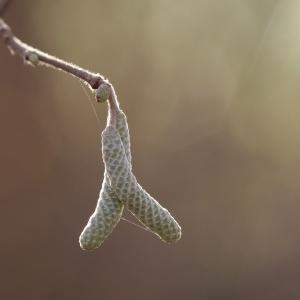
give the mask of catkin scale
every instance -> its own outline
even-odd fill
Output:
[[[168,210],[164,208],[138,184],[136,178],[131,171],[131,167],[126,157],[125,150],[120,136],[117,130],[112,126],[107,126],[105,130],[102,133],[102,140],[103,158],[112,189],[117,194],[118,198],[126,204],[128,209],[133,213],[138,220],[154,233],[158,235],[162,240],[168,243],[174,242],[180,239],[181,235],[181,229],[179,225],[171,215]]]

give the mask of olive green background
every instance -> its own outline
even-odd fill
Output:
[[[51,69],[26,67],[19,58],[11,56],[1,41],[0,46],[0,180],[0,299],[73,299],[111,299],[265,300],[300,299],[299,225],[300,169],[300,1],[255,0],[119,1],[46,1],[14,1],[5,15],[5,19],[22,40],[67,60],[107,76],[115,86],[122,106],[128,117],[131,133],[134,171],[144,187],[174,214],[183,227],[183,239],[175,245],[166,245],[154,236],[123,221],[96,252],[81,251],[77,239],[95,206],[103,175],[100,135],[106,120],[107,108],[105,104],[96,104],[101,124],[99,128],[87,98],[77,79]]]

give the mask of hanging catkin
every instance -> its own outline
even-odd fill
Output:
[[[109,111],[106,129],[102,133],[102,152],[105,168],[104,179],[100,193],[96,209],[90,218],[88,223],[81,234],[79,239],[81,248],[91,250],[97,248],[112,231],[120,220],[123,211],[124,203],[128,209],[141,223],[167,243],[171,243],[180,239],[181,235],[181,229],[179,225],[171,215],[168,210],[164,208],[140,186],[132,172],[130,145],[130,136],[126,116],[120,108],[113,88],[110,84],[106,82],[99,87],[96,96],[98,101],[103,102],[109,97]]]

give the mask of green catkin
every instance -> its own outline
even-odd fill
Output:
[[[87,250],[93,250],[99,247],[110,233],[111,233],[120,220],[122,216],[124,205],[119,199],[112,189],[106,172],[105,172],[101,190],[95,211],[91,216],[87,224],[79,237],[79,242],[82,249]],[[129,132],[125,114],[120,109],[116,116],[116,121],[114,125],[120,136],[125,150],[128,161],[131,162],[130,144]]]
[[[181,229],[179,225],[171,215],[168,210],[164,208],[139,185],[131,170],[131,166],[126,157],[124,146],[117,130],[112,126],[107,126],[105,130],[102,133],[102,142],[103,158],[111,186],[118,197],[120,199],[126,204],[128,209],[133,213],[135,217],[149,229],[160,237],[165,242],[170,243],[178,241],[181,236]]]

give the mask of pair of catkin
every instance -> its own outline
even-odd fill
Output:
[[[96,208],[80,236],[79,241],[81,248],[88,250],[92,250],[98,248],[109,234],[111,233],[120,220],[125,206],[145,227],[160,237],[165,242],[170,243],[175,242],[181,238],[181,227],[171,215],[168,210],[164,208],[139,185],[132,171],[129,130],[126,116],[120,108],[116,95],[113,88],[108,82],[103,82],[97,90],[97,99],[101,102],[109,99],[109,111],[107,125],[102,134],[102,153],[105,169],[103,182]]]

